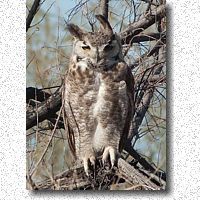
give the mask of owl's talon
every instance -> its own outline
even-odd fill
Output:
[[[109,152],[110,156],[111,165],[112,169],[115,163],[116,157],[116,153],[114,148],[110,148]]]
[[[86,156],[82,159],[83,161],[84,170],[87,176],[89,176],[89,173],[90,169],[89,170],[90,167],[88,166],[92,166],[94,170],[95,168],[95,163],[96,159],[95,156]]]
[[[105,149],[103,153],[102,160],[103,165],[105,165],[107,158],[108,160],[109,152],[109,147],[105,148]]]
[[[93,156],[89,158],[90,160],[91,165],[94,166],[95,166],[95,162],[96,160],[94,156]]]
[[[102,158],[102,166],[104,167],[105,166],[105,162]]]
[[[87,176],[89,176],[89,165],[88,158],[83,158],[83,162],[84,170]]]
[[[113,168],[115,164],[116,160],[116,151],[113,147],[109,146],[107,147],[106,147],[103,153],[102,161],[103,165],[103,167],[108,159],[109,156],[110,158],[111,168]]]

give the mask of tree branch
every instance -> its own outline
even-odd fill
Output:
[[[34,17],[38,10],[40,3],[41,0],[35,0],[30,10],[27,18],[26,19],[26,33],[30,27],[32,21]]]
[[[133,64],[132,64],[128,66],[132,69],[136,67],[145,59],[151,56],[158,51],[159,51],[159,50],[163,45],[163,40],[161,37],[160,39],[151,50],[145,53],[141,56],[137,58]],[[165,35],[164,36],[165,38]]]
[[[162,38],[163,41],[167,40],[166,39],[166,33],[151,33],[147,34],[141,33],[140,34],[133,36],[131,41],[132,43],[136,43],[148,41],[158,40],[158,39]]]
[[[36,125],[38,120],[39,123],[46,119],[50,118],[53,116],[54,119],[55,117],[55,113],[60,109],[61,105],[61,89],[60,87],[57,91],[46,100],[38,105],[37,108],[38,109],[34,108],[33,110],[28,110],[26,114],[27,119],[26,124],[26,129],[28,129]]]
[[[31,102],[31,100],[33,100],[41,102],[45,100],[51,96],[49,93],[45,92],[41,89],[33,88],[34,87],[29,87],[27,88],[26,89],[26,103],[28,104],[32,104],[30,105],[35,106],[35,102]]]
[[[121,158],[119,158],[117,164],[117,168],[109,170],[98,165],[94,172],[96,175],[92,174],[88,177],[86,176],[82,165],[75,167],[64,172],[56,176],[53,181],[49,179],[40,183],[34,183],[34,189],[42,190],[46,189],[61,190],[82,190],[91,189],[95,190],[110,189],[115,187],[113,186],[118,184],[117,180],[124,180],[128,185],[133,186],[140,186],[140,189],[147,190],[160,190],[165,189],[166,181],[161,181],[157,178],[152,173],[147,171],[143,171],[141,167],[138,166],[134,167]]]
[[[129,25],[124,31],[120,33],[120,37],[121,37],[122,44],[132,44],[132,38],[136,35],[137,35],[149,27],[153,24],[158,21],[164,17],[165,17],[166,13],[165,8],[166,10],[165,5],[162,5],[156,8],[156,9],[152,11],[147,13],[145,16],[138,21],[131,24],[129,24]],[[153,16],[152,13],[154,11],[155,13]]]
[[[124,149],[127,153],[133,157],[136,162],[139,162],[144,169],[149,171],[150,172],[154,174],[158,177],[164,180],[165,182],[166,180],[166,173],[154,167],[145,159],[134,150],[132,146],[130,141],[128,140],[127,139]]]

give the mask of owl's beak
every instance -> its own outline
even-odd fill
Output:
[[[103,57],[102,53],[104,52],[100,49],[97,49],[96,54],[96,63],[102,62],[103,58],[101,57]]]
[[[97,63],[101,60],[99,56],[97,56],[96,59],[96,63]]]
[[[96,55],[96,62],[97,64],[100,60],[100,58],[99,53],[97,48]]]

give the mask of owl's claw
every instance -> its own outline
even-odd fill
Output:
[[[95,166],[95,162],[96,160],[94,156],[90,157],[89,159],[92,166]]]
[[[94,156],[86,156],[83,158],[83,162],[84,170],[87,176],[89,176],[89,166],[90,164],[94,167],[92,168],[95,168],[95,162],[96,160]]]
[[[87,176],[89,176],[89,167],[88,158],[84,157],[86,158],[83,158],[83,162],[84,170]]]
[[[103,153],[102,160],[103,166],[108,159],[108,155],[110,158],[111,167],[113,168],[115,164],[116,160],[116,155],[117,155],[116,151],[113,147],[110,146],[106,147]]]

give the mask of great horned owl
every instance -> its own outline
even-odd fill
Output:
[[[86,174],[88,174],[90,164],[91,165],[95,165],[95,161],[98,157],[102,157],[103,164],[104,162],[109,159],[112,166],[115,164],[118,153],[122,150],[123,144],[127,137],[130,127],[130,123],[133,113],[133,98],[134,94],[133,87],[133,79],[131,71],[123,59],[122,54],[122,48],[119,36],[114,33],[108,21],[102,15],[96,15],[96,17],[100,23],[100,29],[96,32],[87,32],[73,24],[68,24],[68,30],[75,38],[72,54],[68,70],[65,79],[64,106],[68,125],[73,132],[73,135],[69,134],[70,143],[77,159],[83,161],[83,163]]]

